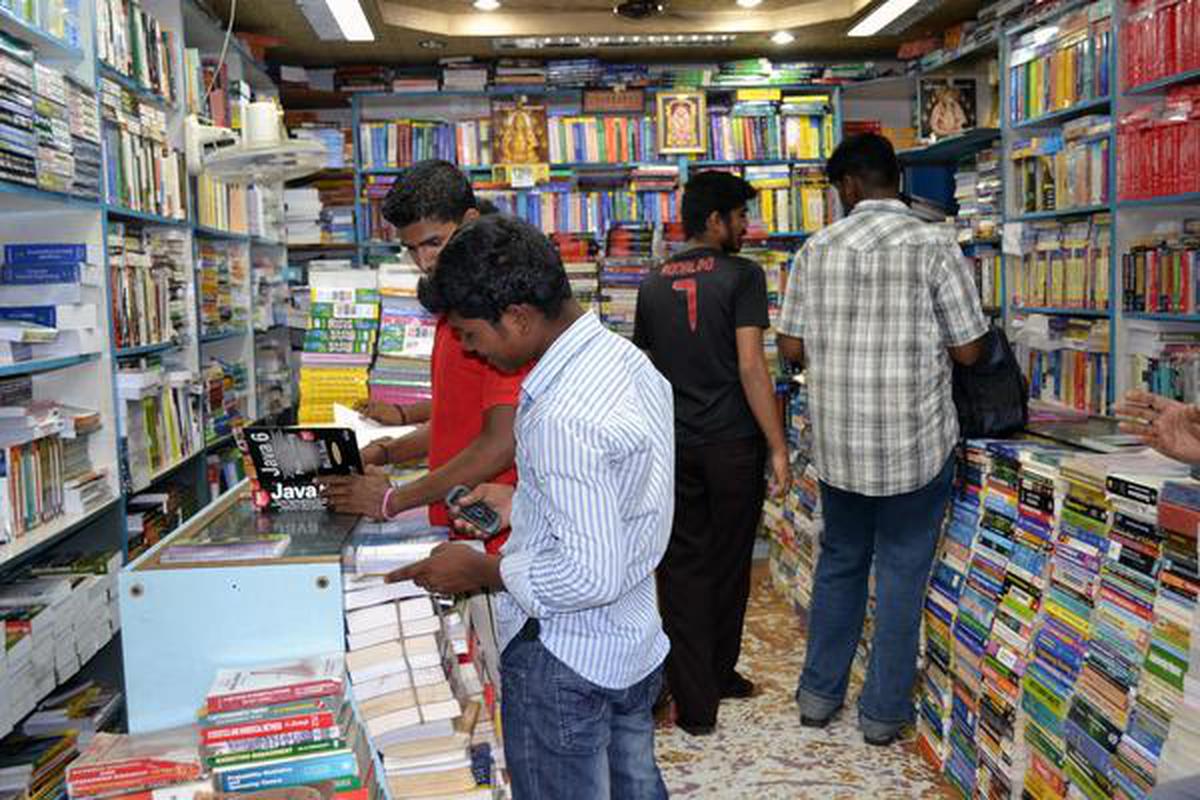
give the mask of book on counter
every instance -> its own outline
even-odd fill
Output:
[[[299,660],[242,668],[230,668],[219,670],[206,698],[206,707],[209,714],[237,711],[269,705],[340,695],[343,689],[344,673],[343,656],[339,653],[332,653]]]
[[[319,510],[326,508],[326,502],[314,480],[317,476],[361,474],[363,469],[354,431],[346,428],[318,427],[267,427],[251,426],[244,429],[243,434],[248,454],[253,464],[257,487],[253,496],[257,507],[280,511]]]
[[[194,727],[183,727],[151,734],[129,735],[98,733],[78,759],[66,769],[67,790],[72,798],[97,798],[112,797],[195,781],[205,773],[198,745],[198,730]]]

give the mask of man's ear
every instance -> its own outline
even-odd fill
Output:
[[[706,229],[709,233],[720,234],[725,221],[720,211],[713,210],[706,219]]]
[[[534,321],[532,307],[526,304],[514,304],[507,307],[502,314],[500,322],[504,332],[511,332],[524,335],[528,333]]]

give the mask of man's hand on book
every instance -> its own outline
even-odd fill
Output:
[[[323,476],[320,480],[332,508],[335,512],[366,516],[376,519],[383,519],[382,503],[392,483],[386,474],[371,471],[364,475]],[[403,509],[391,509],[392,515]]]
[[[475,592],[485,588],[502,589],[503,584],[499,569],[500,557],[486,554],[466,544],[446,543],[436,547],[428,558],[394,571],[385,578],[388,583],[411,580],[418,586],[436,594],[453,595]]]
[[[451,523],[456,531],[464,535],[480,538],[484,538],[484,534],[468,521],[456,515],[456,509],[482,502],[493,509],[500,517],[500,530],[508,528],[510,524],[512,501],[515,491],[514,486],[503,484],[481,484],[460,499],[456,505],[449,508]]]

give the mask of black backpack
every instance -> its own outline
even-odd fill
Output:
[[[1016,434],[1024,429],[1028,421],[1028,385],[1004,331],[998,327],[988,331],[984,356],[970,367],[954,364],[952,380],[953,398],[957,411],[961,438],[999,438]]]

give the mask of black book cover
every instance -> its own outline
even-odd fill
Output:
[[[322,427],[261,427],[252,426],[244,428],[244,440],[254,471],[257,485],[254,498],[257,507],[280,511],[308,511],[325,509],[326,503],[314,479],[319,476],[361,474],[363,470],[354,432],[346,428]]]

